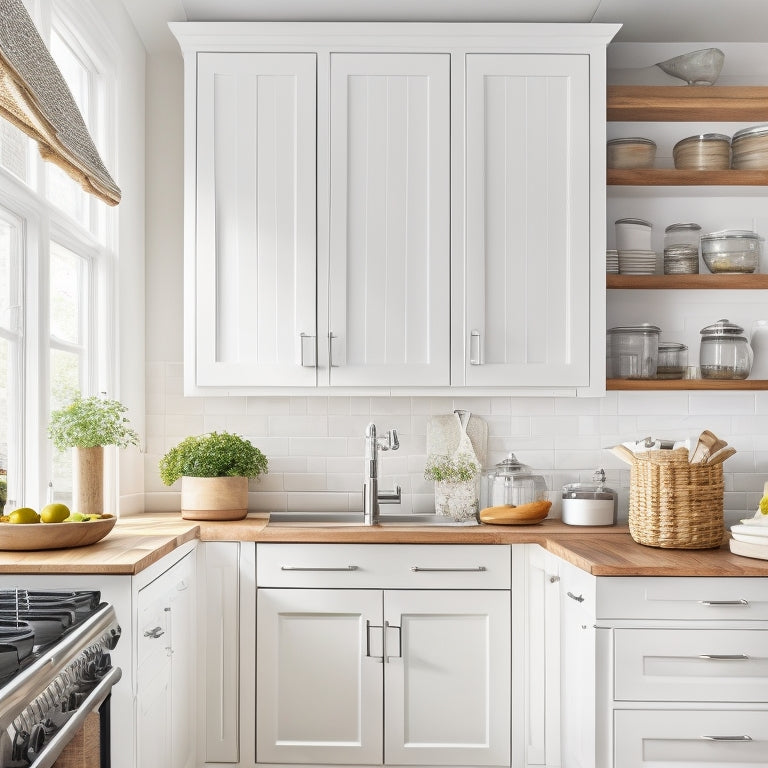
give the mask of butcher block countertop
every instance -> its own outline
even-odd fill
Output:
[[[768,561],[742,557],[729,553],[727,542],[718,550],[671,550],[645,547],[632,541],[626,526],[583,528],[568,526],[557,520],[546,520],[539,524],[526,526],[487,525],[452,527],[387,526],[383,527],[344,526],[334,527],[267,526],[268,515],[251,514],[245,520],[219,523],[186,521],[177,514],[143,514],[120,519],[107,537],[93,545],[73,549],[21,552],[0,550],[0,574],[31,574],[54,573],[135,575],[184,543],[197,538],[203,541],[248,541],[282,543],[472,544],[538,543],[554,554],[590,573],[600,576],[747,576],[768,577]]]

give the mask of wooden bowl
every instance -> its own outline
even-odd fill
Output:
[[[0,523],[0,550],[21,551],[47,550],[87,546],[104,538],[116,524],[118,518],[113,517],[100,520],[93,520],[86,522],[21,524]]]
[[[504,505],[487,508],[480,511],[479,518],[482,523],[501,525],[530,525],[538,523],[546,518],[551,507],[551,502],[547,500],[530,503],[518,506]]]

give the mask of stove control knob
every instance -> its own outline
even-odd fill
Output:
[[[27,750],[27,757],[31,764],[37,759],[41,751],[45,741],[45,731],[44,727],[41,723],[37,723],[32,728],[30,732]]]

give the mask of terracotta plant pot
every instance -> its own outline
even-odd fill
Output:
[[[184,519],[197,520],[239,520],[246,517],[248,500],[248,477],[227,477],[201,478],[183,476],[182,480],[181,493],[181,514]]]

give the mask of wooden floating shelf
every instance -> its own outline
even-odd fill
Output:
[[[662,380],[614,379],[608,379],[605,387],[609,391],[677,391],[692,390],[729,391],[738,390],[747,391],[768,390],[768,380],[719,380],[697,379]]]
[[[616,86],[607,87],[607,121],[660,121],[687,122],[696,121],[719,122],[735,122],[768,121],[768,86]]]
[[[620,275],[612,274],[606,275],[606,288],[611,289],[715,289],[719,290],[738,289],[768,289],[768,274],[752,274],[704,274],[682,275]]]
[[[606,182],[609,186],[768,186],[768,170],[735,170],[705,171],[670,169],[653,169],[607,169]]]

